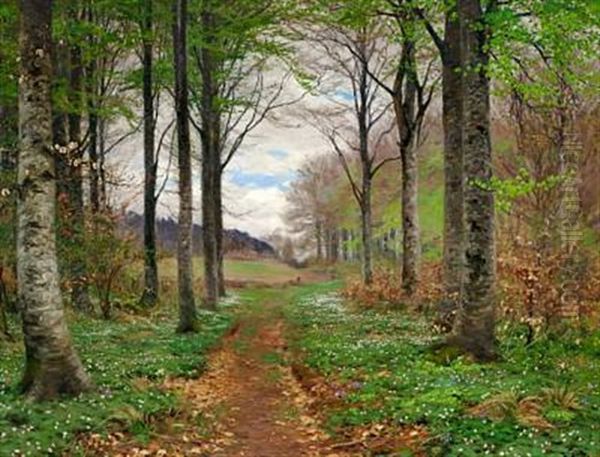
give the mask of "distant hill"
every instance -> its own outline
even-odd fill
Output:
[[[268,243],[253,237],[247,233],[234,229],[229,230],[225,230],[225,236],[224,241],[226,254],[233,254],[245,256],[275,257],[275,249]],[[175,253],[177,248],[177,232],[178,226],[177,222],[171,218],[162,218],[157,220],[156,226],[157,232],[157,241],[160,249],[170,252]],[[123,217],[122,224],[124,229],[136,234],[141,242],[143,238],[143,216],[134,212],[129,212]],[[193,237],[194,255],[200,255],[202,251],[202,228],[199,224],[194,224],[193,229]]]

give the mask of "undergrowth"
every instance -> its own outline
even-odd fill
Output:
[[[193,378],[199,376],[204,368],[205,356],[232,324],[233,316],[227,312],[213,313],[201,312],[201,330],[196,334],[179,335],[175,333],[177,321],[172,317],[161,316],[150,319],[131,317],[128,322],[114,322],[79,318],[70,324],[75,344],[87,369],[97,386],[95,393],[75,398],[39,404],[28,403],[16,392],[24,358],[22,345],[0,343],[0,456],[29,456],[60,455],[65,451],[78,456],[77,437],[86,432],[103,433],[116,428],[132,434],[142,442],[150,438],[153,421],[162,414],[167,414],[180,406],[176,394],[160,387],[162,382],[168,376]],[[20,341],[20,335],[16,334],[15,340]]]
[[[554,335],[549,333],[539,336],[531,345],[526,345],[527,330],[523,325],[501,324],[498,335],[502,361],[494,364],[479,365],[458,354],[431,351],[436,339],[427,320],[419,315],[400,310],[365,309],[348,308],[341,297],[333,294],[314,293],[297,299],[287,310],[293,344],[303,363],[324,377],[325,382],[335,385],[337,399],[326,412],[327,423],[333,432],[381,424],[393,425],[399,429],[426,426],[428,438],[421,443],[427,456],[459,456],[493,455],[502,456],[598,456],[600,451],[600,331],[573,331]]]

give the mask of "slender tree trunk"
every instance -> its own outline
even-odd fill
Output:
[[[371,285],[373,280],[372,265],[372,220],[371,195],[370,182],[367,186],[363,185],[363,201],[361,205],[362,252],[362,266],[363,280],[366,285]]]
[[[339,261],[339,230],[336,228],[334,228],[331,233],[332,259],[333,262],[336,263]]]
[[[362,196],[360,201],[362,234],[362,259],[363,281],[365,285],[371,285],[373,280],[372,265],[372,179],[372,160],[369,154],[369,133],[367,117],[369,108],[368,83],[369,73],[368,75],[367,61],[363,59],[360,77],[358,122],[359,132],[359,150],[361,162],[361,174],[362,180],[361,184]]]
[[[52,115],[52,123],[53,145],[58,146],[58,150],[55,159],[56,163],[57,183],[57,196],[59,204],[59,219],[62,223],[66,223],[67,206],[70,176],[68,172],[69,168],[69,157],[67,146],[69,142],[68,133],[67,114],[62,110],[54,108]],[[65,83],[69,80],[68,63],[68,48],[64,42],[58,42],[53,44],[53,84]]]
[[[91,209],[93,213],[98,213],[100,209],[99,175],[98,168],[98,115],[97,96],[98,92],[97,87],[98,83],[97,78],[97,63],[95,59],[92,59],[86,69],[87,89],[88,125],[89,135],[89,145],[88,149],[89,161],[89,178],[90,200]],[[94,20],[92,6],[88,6],[87,19],[91,25]],[[89,43],[95,44],[92,37]]]
[[[315,224],[315,234],[317,246],[317,261],[320,261],[319,262],[323,260],[323,250],[322,229],[322,224],[320,220],[317,220]]]
[[[218,281],[219,297],[226,297],[226,289],[224,269],[224,259],[225,255],[224,248],[224,237],[223,214],[222,183],[222,169],[221,165],[220,154],[218,154],[219,159],[216,165],[215,176],[216,174],[215,187],[215,215],[216,239],[218,262]]]
[[[202,64],[202,110],[201,114],[202,124],[202,209],[204,272],[204,307],[215,310],[219,294],[219,258],[217,234],[216,207],[219,203],[217,192],[217,185],[216,164],[220,164],[219,126],[220,122],[216,100],[218,90],[215,78],[216,68],[214,56],[210,46],[212,38],[208,32],[209,37],[207,45],[201,48]],[[201,16],[203,28],[207,31],[214,31],[215,27],[214,15],[208,10],[204,10]]]
[[[403,147],[401,152],[402,166],[402,211],[403,231],[402,286],[404,290],[409,296],[414,294],[417,288],[419,280],[419,267],[421,255],[420,232],[418,210],[418,169],[416,149],[412,143]]]
[[[173,28],[173,40],[175,75],[175,107],[177,115],[177,132],[179,176],[179,198],[178,249],[178,276],[179,306],[180,314],[178,332],[185,332],[195,331],[197,326],[197,317],[193,286],[192,247],[193,201],[189,115],[187,69],[187,0],[176,0],[173,6],[174,23]]]
[[[495,323],[495,277],[494,200],[493,192],[485,189],[480,183],[489,181],[492,176],[492,158],[490,132],[490,98],[489,79],[486,73],[488,64],[487,34],[480,0],[459,0],[458,5],[459,16],[464,25],[461,42],[465,89],[463,134],[465,175],[467,184],[464,191],[466,224],[466,269],[460,309],[456,329],[457,341],[463,348],[480,360],[491,360],[495,355],[494,337]]]
[[[106,122],[104,118],[100,117],[98,120],[98,163],[99,185],[99,196],[100,208],[106,209],[108,204],[107,183],[105,166],[106,148]]]
[[[421,251],[419,219],[418,214],[418,166],[417,149],[415,145],[418,126],[417,123],[422,123],[422,118],[417,119],[416,108],[418,79],[416,65],[416,53],[415,44],[412,38],[404,38],[403,51],[394,86],[394,108],[399,134],[400,151],[402,170],[402,193],[401,197],[402,209],[403,248],[402,263],[402,288],[409,296],[414,294],[418,286]]]
[[[349,258],[348,243],[348,230],[344,228],[341,232],[341,240],[342,254],[342,258],[344,262],[348,262]]]
[[[55,167],[52,151],[52,142],[50,85],[52,76],[51,63],[51,0],[21,0],[20,63],[20,101],[19,105],[20,149],[18,172],[18,182],[20,190],[18,202],[18,234],[17,247],[18,295],[23,311],[23,325],[26,357],[22,388],[29,397],[38,400],[50,399],[62,394],[76,395],[91,388],[91,382],[72,346],[65,319],[60,292],[55,240],[55,206],[56,202]]]
[[[331,262],[331,253],[330,234],[330,230],[328,226],[325,226],[324,233],[324,241],[325,259],[327,263]]]
[[[155,146],[155,133],[156,121],[154,113],[153,88],[153,40],[152,36],[153,28],[153,0],[144,0],[145,7],[142,30],[145,35],[143,41],[143,94],[144,116],[144,168],[145,174],[144,189],[144,290],[141,301],[146,306],[154,306],[158,298],[158,269],[156,257],[156,177],[157,169],[154,150]]]
[[[7,317],[6,312],[10,305],[9,299],[4,279],[4,266],[0,266],[0,341],[3,339],[12,339],[9,330]]]
[[[460,294],[464,273],[465,228],[463,194],[464,185],[463,164],[462,127],[463,123],[462,112],[463,96],[462,71],[460,65],[460,48],[461,26],[460,21],[456,14],[456,7],[447,12],[445,28],[445,48],[442,53],[443,73],[442,77],[443,95],[444,157],[445,191],[444,196],[443,270],[443,280],[446,299],[442,312],[442,320],[451,322],[460,302]]]
[[[72,263],[70,267],[70,279],[72,284],[71,297],[73,305],[77,310],[88,313],[92,311],[92,306],[89,294],[87,278],[87,268],[85,246],[85,211],[83,197],[83,177],[82,172],[84,151],[81,131],[82,95],[82,79],[83,73],[81,49],[78,44],[71,45],[70,94],[71,111],[68,118],[69,133],[72,155],[68,170],[70,176],[68,193],[69,199],[69,223],[72,233]],[[76,6],[71,18],[77,19],[78,12]]]

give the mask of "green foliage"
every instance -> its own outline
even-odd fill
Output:
[[[340,432],[346,427],[366,425],[383,422],[406,426],[421,424],[426,426],[431,437],[427,444],[427,455],[451,456],[500,455],[510,456],[533,455],[593,455],[600,445],[600,397],[597,376],[600,365],[597,349],[592,349],[600,337],[598,330],[589,334],[577,332],[557,338],[550,335],[527,348],[521,333],[512,331],[513,324],[502,326],[499,336],[503,362],[481,366],[457,354],[440,360],[428,355],[431,345],[437,341],[426,318],[404,312],[351,312],[335,294],[319,294],[301,296],[287,311],[288,320],[298,329],[292,334],[295,348],[304,358],[304,363],[326,376],[327,381],[337,386],[342,403],[326,412],[331,430]]]
[[[0,42],[3,46],[0,50],[0,105],[10,104],[16,101],[17,93],[17,73],[18,67],[17,63],[18,45],[17,37],[18,17],[17,1],[3,1],[0,5]]]
[[[561,106],[565,103],[563,90],[567,87],[580,97],[596,93],[600,84],[600,75],[594,67],[600,47],[600,17],[597,13],[597,2],[585,0],[519,0],[495,9],[486,17],[492,31],[490,45],[494,57],[490,67],[491,72],[527,101],[546,108]]]
[[[521,168],[514,178],[503,179],[493,176],[489,182],[478,182],[474,184],[483,189],[494,192],[496,198],[495,202],[499,210],[509,213],[511,209],[513,202],[519,198],[529,195],[535,192],[547,192],[555,188],[565,181],[566,176],[549,176],[541,180],[536,180],[532,177],[527,169]]]
[[[202,324],[198,334],[176,334],[177,319],[169,316],[158,316],[153,319],[141,319],[125,323],[80,319],[70,323],[74,340],[87,369],[98,387],[95,393],[72,399],[64,399],[53,403],[37,404],[26,403],[16,390],[23,358],[21,345],[0,345],[0,455],[12,456],[19,451],[24,455],[59,455],[67,449],[73,451],[74,441],[79,433],[92,431],[101,433],[110,428],[124,428],[142,441],[152,434],[152,419],[178,406],[178,398],[172,393],[160,388],[161,381],[167,376],[196,377],[204,370],[205,356],[232,324],[232,314],[203,312],[200,317]]]

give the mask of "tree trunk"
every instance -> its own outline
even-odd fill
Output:
[[[70,51],[71,59],[69,96],[70,100],[70,112],[68,118],[70,145],[69,150],[73,150],[68,169],[70,177],[68,185],[69,207],[69,224],[71,228],[72,262],[69,268],[72,287],[71,294],[72,303],[76,310],[88,313],[92,311],[92,304],[89,296],[85,244],[85,213],[83,197],[83,180],[82,171],[84,150],[82,142],[81,127],[82,97],[82,78],[83,74],[81,49],[77,44],[73,44]],[[76,19],[77,11],[71,17]]]
[[[419,277],[419,268],[421,253],[419,220],[418,211],[418,170],[416,149],[412,144],[404,147],[401,154],[402,162],[402,205],[403,239],[402,274],[402,286],[404,290],[409,296],[414,294],[418,285]]]
[[[226,289],[224,269],[224,259],[225,255],[224,248],[224,237],[223,214],[222,185],[222,169],[221,165],[220,154],[216,155],[220,158],[216,163],[216,168],[215,173],[216,177],[215,182],[215,215],[216,237],[216,242],[218,262],[218,288],[220,297],[226,297]]]
[[[175,107],[177,115],[177,132],[179,176],[179,211],[178,234],[178,274],[179,308],[180,312],[178,331],[183,332],[195,331],[197,326],[197,317],[193,286],[192,246],[193,201],[190,134],[189,119],[187,68],[187,0],[177,0],[173,7],[173,40],[175,75]]]
[[[417,119],[416,107],[417,99],[417,85],[418,81],[415,44],[412,38],[405,38],[403,44],[403,51],[394,86],[394,108],[399,135],[400,151],[402,170],[402,193],[401,197],[402,209],[403,248],[402,265],[402,288],[410,296],[414,294],[418,285],[421,252],[418,210],[418,170],[417,149],[415,145],[418,126],[422,119]]]
[[[106,209],[108,205],[107,184],[105,165],[106,149],[106,121],[102,116],[98,120],[98,163],[99,185],[99,194],[100,208]]]
[[[202,64],[202,108],[201,112],[202,126],[202,224],[204,267],[204,307],[215,310],[219,294],[219,257],[217,236],[216,205],[220,204],[217,193],[217,163],[220,167],[220,151],[219,136],[220,120],[216,100],[218,89],[215,79],[216,67],[214,58],[210,45],[214,39],[209,32],[206,46],[201,48]],[[201,15],[203,30],[215,32],[215,22],[213,14],[209,10],[204,10]]]
[[[52,114],[52,123],[53,145],[59,148],[55,156],[57,180],[57,196],[59,204],[58,208],[59,212],[59,219],[62,223],[66,223],[66,218],[68,215],[68,210],[67,206],[70,177],[68,172],[69,168],[69,160],[67,146],[69,141],[68,136],[67,114],[63,111],[55,108]],[[68,63],[68,48],[64,42],[58,42],[53,44],[53,76],[52,83],[57,84],[65,83],[69,80]]]
[[[23,326],[26,354],[25,369],[22,384],[23,391],[32,399],[45,400],[64,394],[76,395],[91,388],[91,383],[72,345],[66,323],[60,293],[55,240],[55,198],[56,194],[55,167],[52,152],[52,142],[50,85],[52,76],[51,65],[51,0],[21,0],[20,60],[20,153],[18,171],[19,194],[18,205],[18,238],[17,243],[18,295],[23,311]]]
[[[5,339],[13,339],[9,331],[8,322],[6,312],[10,305],[10,303],[4,279],[4,266],[0,266],[0,340]]]
[[[464,25],[461,42],[465,90],[463,110],[464,121],[463,126],[464,161],[465,177],[467,184],[464,189],[466,225],[466,256],[464,285],[456,329],[456,337],[460,346],[480,360],[489,360],[495,357],[494,337],[495,323],[495,251],[494,228],[494,201],[493,192],[484,189],[481,183],[489,182],[492,176],[492,160],[490,130],[490,104],[489,79],[486,73],[488,64],[487,31],[484,22],[484,14],[479,0],[459,0],[458,7],[460,19]]]
[[[361,218],[362,240],[362,264],[363,282],[367,285],[372,284],[373,277],[372,270],[372,223],[370,189],[370,183],[369,186],[363,186],[363,190],[364,200],[361,206]]]
[[[146,306],[154,306],[158,298],[158,270],[156,256],[156,178],[157,169],[154,151],[155,145],[155,133],[156,121],[154,112],[153,91],[153,39],[151,35],[153,31],[153,0],[145,0],[145,7],[142,30],[144,35],[143,42],[143,83],[144,127],[144,170],[145,174],[144,185],[144,291],[140,302]]]
[[[465,224],[464,215],[463,190],[464,186],[463,170],[462,127],[463,123],[462,112],[463,95],[462,72],[460,65],[460,47],[461,27],[460,22],[456,14],[456,8],[452,8],[446,15],[445,34],[445,48],[442,53],[443,73],[442,77],[443,95],[444,157],[445,191],[444,196],[443,270],[443,281],[446,298],[442,313],[442,320],[453,320],[453,316],[459,305],[461,287],[464,275]]]
[[[320,261],[319,262],[323,260],[323,250],[322,229],[322,225],[320,220],[317,220],[315,224],[315,233],[317,249],[317,261]]]
[[[92,59],[86,69],[87,89],[88,125],[89,135],[89,145],[88,149],[89,161],[89,178],[90,200],[91,209],[93,213],[98,213],[100,209],[100,196],[99,183],[98,160],[98,115],[97,96],[98,92],[97,87],[97,63],[95,59]],[[93,23],[94,18],[91,4],[87,12],[89,24]],[[90,44],[95,44],[90,37]]]
[[[337,263],[339,260],[339,232],[337,228],[334,228],[331,233],[331,241],[332,259],[333,263]]]

